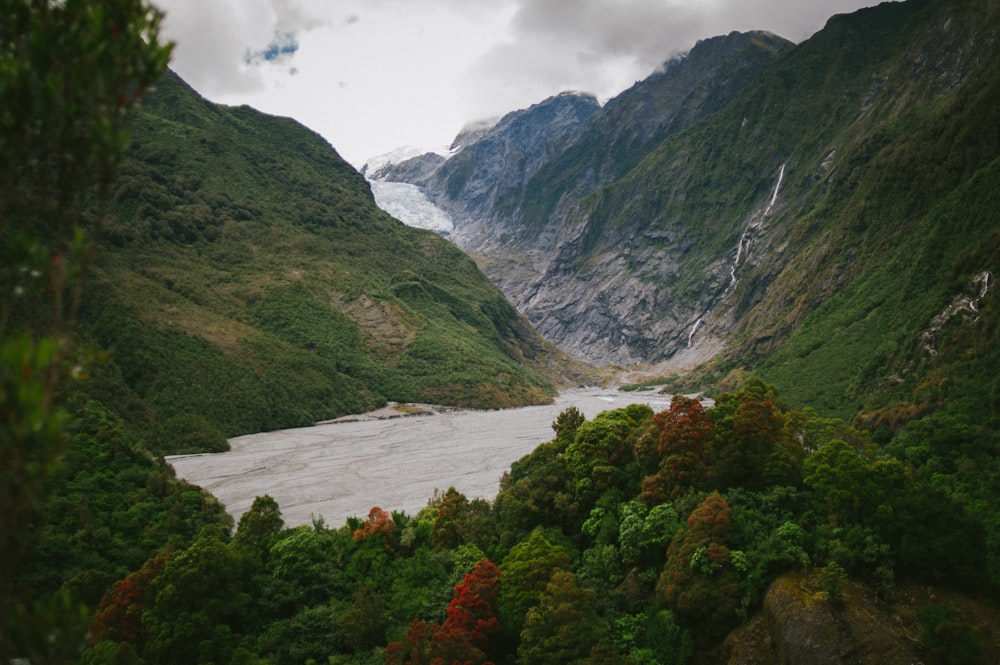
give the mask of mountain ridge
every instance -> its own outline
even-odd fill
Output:
[[[997,10],[991,3],[922,1],[880,5],[830,19],[824,28],[802,44],[760,48],[763,32],[707,40],[702,46],[729,43],[737,54],[773,55],[711,112],[642,145],[623,139],[619,168],[600,168],[616,150],[595,127],[619,105],[634,111],[658,75],[653,75],[606,105],[572,146],[542,167],[523,189],[512,191],[484,215],[453,235],[543,335],[571,354],[596,364],[653,365],[667,373],[716,358],[715,377],[735,368],[761,369],[785,388],[806,388],[769,357],[802,328],[807,316],[856,279],[902,258],[902,251],[879,238],[900,236],[895,215],[911,229],[920,229],[912,249],[939,230],[919,216],[996,157],[989,99],[994,97]],[[807,398],[844,417],[880,401],[877,374],[894,375],[888,352],[861,345],[890,364],[875,371],[861,352],[846,353],[828,336],[810,343],[865,364],[866,370],[836,367],[835,389],[822,389],[815,379]],[[928,293],[898,306],[921,331],[951,296]],[[974,250],[975,236],[989,236],[991,221],[981,215],[965,251],[978,251],[985,259],[967,277],[997,268],[986,249]],[[878,215],[857,189],[860,183],[896,212]],[[915,196],[906,190],[904,170],[926,185]],[[646,122],[670,124],[672,115],[635,113]],[[907,157],[918,141],[927,146],[923,163]],[[913,346],[901,337],[884,348],[905,346],[912,362]],[[666,69],[676,75],[697,53]],[[953,101],[956,97],[976,102],[969,111]],[[892,283],[907,271],[898,270],[880,283]],[[701,80],[702,95],[719,81]],[[986,140],[966,145],[978,132]],[[800,372],[822,376],[798,363]],[[682,108],[683,90],[673,98]],[[860,308],[862,299],[842,305]],[[938,110],[951,104],[951,115]]]

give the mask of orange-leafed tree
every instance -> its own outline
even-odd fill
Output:
[[[354,541],[364,542],[372,539],[380,541],[385,549],[390,552],[394,550],[396,531],[396,526],[391,514],[380,507],[374,506],[370,511],[367,518],[362,526],[354,531],[353,536]]]

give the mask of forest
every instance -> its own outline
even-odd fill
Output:
[[[826,418],[751,374],[705,398],[677,394],[661,414],[641,405],[604,412],[589,420],[570,407],[552,424],[553,437],[511,466],[492,501],[441,488],[415,516],[378,506],[346,523],[286,527],[278,503],[263,495],[236,521],[210,494],[175,477],[148,426],[152,407],[130,392],[110,351],[77,330],[116,170],[127,153],[126,118],[165,71],[171,48],[159,41],[160,14],[140,0],[51,4],[0,0],[6,20],[0,24],[0,156],[0,257],[0,658],[0,662],[177,665],[576,663],[637,665],[726,662],[756,649],[761,662],[774,662],[752,629],[778,589],[806,607],[825,607],[842,624],[861,606],[882,608],[894,618],[909,653],[927,663],[991,663],[1000,659],[1000,418],[996,396],[912,405],[905,418]],[[196,447],[203,422],[180,414],[171,425]],[[978,312],[996,340],[997,299],[984,297]],[[964,333],[945,330],[941,342],[959,362]],[[934,375],[939,397],[973,360],[965,359],[952,378]],[[964,374],[977,380],[986,368]]]
[[[880,604],[910,609],[925,662],[987,663],[996,656],[996,599],[1000,590],[1000,521],[996,509],[996,434],[942,413],[920,421],[884,444],[841,421],[786,407],[773,388],[752,376],[735,392],[718,394],[711,406],[679,394],[661,414],[641,405],[603,412],[589,421],[571,406],[553,424],[553,438],[513,464],[494,500],[470,499],[451,488],[436,494],[416,516],[377,507],[340,525],[285,526],[275,500],[262,495],[234,526],[217,504],[150,463],[143,469],[135,442],[104,414],[91,412],[75,426],[71,479],[47,502],[47,536],[21,566],[18,585],[63,604],[55,619],[76,618],[87,649],[69,640],[61,646],[69,663],[681,663],[718,662],[740,643],[727,636],[759,611],[770,584],[791,575],[808,601],[848,608],[861,587]],[[940,600],[912,606],[906,599],[915,584],[941,588]],[[93,613],[67,616],[66,611],[89,604]],[[119,450],[111,454],[97,442],[97,433]]]

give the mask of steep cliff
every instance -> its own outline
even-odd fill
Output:
[[[952,114],[927,117],[962,90],[983,92],[985,60],[995,57],[994,43],[977,16],[946,3],[911,3],[879,7],[835,19],[817,36],[783,56],[721,111],[663,142],[624,177],[584,198],[535,197],[532,202],[541,215],[524,214],[519,240],[541,267],[538,279],[521,289],[499,282],[543,333],[569,351],[595,361],[660,362],[700,344],[713,350],[740,333],[758,337],[739,352],[771,353],[766,340],[785,337],[799,322],[774,329],[788,311],[775,311],[774,298],[807,301],[802,314],[845,287],[857,244],[885,236],[857,220],[861,211],[846,204],[860,178],[881,178],[906,168],[901,154],[873,165],[872,158],[891,141],[906,144],[920,125],[936,121],[940,132],[990,131],[990,117],[963,118]],[[992,160],[991,148],[982,145],[968,169],[936,182],[955,184]],[[778,292],[768,288],[785,269],[792,284]],[[913,206],[908,193],[898,190],[882,194]],[[931,161],[923,167],[933,171],[941,164]],[[825,245],[814,237],[816,233],[828,236]],[[884,218],[887,227],[900,220]]]

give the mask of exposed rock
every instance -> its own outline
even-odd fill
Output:
[[[445,162],[446,158],[438,153],[428,152],[404,160],[397,163],[389,162],[365,174],[369,180],[376,181],[408,183],[419,186],[425,184]]]
[[[996,649],[996,611],[956,592],[907,585],[899,590],[891,606],[877,601],[869,588],[854,582],[848,582],[837,599],[832,601],[818,591],[814,574],[799,572],[784,575],[774,582],[765,596],[762,609],[748,622],[731,633],[723,643],[718,661],[735,665],[902,665],[939,662],[936,657],[921,640],[923,625],[916,615],[921,608],[931,603],[943,603],[956,610],[961,620],[976,630],[983,648],[983,662],[993,662]]]
[[[450,213],[456,221],[456,232],[462,234],[463,227],[493,215],[495,203],[501,196],[520,188],[550,160],[578,138],[587,122],[600,108],[595,96],[579,93],[564,93],[545,100],[528,108],[509,113],[489,129],[455,139],[461,147],[425,184],[429,198]]]

